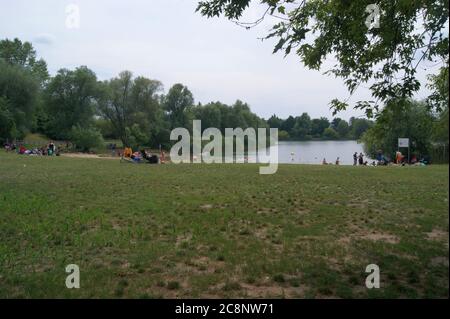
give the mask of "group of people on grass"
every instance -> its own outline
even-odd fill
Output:
[[[395,159],[393,160],[386,158],[382,151],[378,149],[376,156],[376,160],[372,161],[370,165],[374,166],[395,165],[400,165],[404,166],[408,164],[413,165],[428,165],[430,161],[427,157],[423,157],[420,161],[414,153],[408,163],[408,158],[406,157],[398,150],[395,154]],[[358,151],[353,154],[353,166],[365,166],[369,165],[368,161],[364,159],[364,155],[361,151],[358,155]],[[332,163],[327,162],[325,157],[322,159],[322,165],[332,165]],[[340,159],[338,156],[335,162],[335,165],[340,165]]]
[[[42,147],[37,147],[28,149],[22,144],[17,145],[16,143],[8,143],[8,142],[4,144],[4,149],[8,152],[15,152],[21,155],[44,156],[58,156],[60,155],[59,150],[54,142],[50,141],[48,144]]]
[[[354,164],[352,165],[367,165],[367,161],[364,161],[364,156],[361,152],[358,156],[358,154],[356,151],[353,155]],[[327,162],[326,158],[323,158],[322,163],[322,165],[332,165],[332,163]],[[335,161],[335,165],[340,165],[340,157],[337,157]]]
[[[161,158],[154,154],[152,154],[144,149],[143,149],[139,152],[133,152],[131,148],[129,147],[125,147],[122,158],[123,159],[130,162],[137,163],[144,163],[153,164],[164,163],[165,159],[164,152],[161,152]]]
[[[332,165],[332,163],[328,163],[326,160],[326,159],[325,157],[322,161],[322,165]],[[340,157],[337,157],[336,162],[335,160],[335,165],[340,165]]]

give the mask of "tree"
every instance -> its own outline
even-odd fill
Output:
[[[448,63],[448,40],[449,2],[445,0],[404,1],[394,0],[378,0],[356,1],[338,0],[322,1],[262,0],[261,4],[267,7],[263,16],[253,23],[237,23],[247,28],[258,25],[268,14],[279,18],[280,22],[275,24],[266,38],[277,38],[274,52],[283,51],[287,56],[293,49],[307,68],[319,70],[327,57],[331,56],[338,62],[328,73],[343,79],[349,93],[353,94],[361,84],[369,84],[372,95],[376,101],[361,101],[356,103],[355,108],[364,109],[369,117],[382,105],[391,99],[408,99],[421,87],[415,72],[422,62],[442,59],[443,63]],[[249,5],[250,0],[205,0],[198,3],[197,11],[207,17],[224,16],[231,20],[239,20]],[[331,106],[335,113],[348,107],[348,103],[333,99]],[[379,25],[369,24],[372,18],[367,10],[372,8],[379,11]],[[389,104],[395,107],[400,104]]]
[[[304,140],[305,139],[310,139],[311,137],[311,120],[310,116],[306,113],[303,113],[301,116],[296,118],[296,121],[294,126],[290,135],[296,138]]]
[[[293,116],[289,116],[285,121],[284,120],[281,126],[281,130],[283,130],[291,134],[291,133],[296,121],[295,122],[295,118]]]
[[[100,93],[99,87],[95,73],[86,67],[82,66],[73,70],[63,69],[59,70],[56,76],[50,80],[45,92],[45,104],[46,112],[49,118],[46,133],[51,137],[57,139],[70,139],[72,127],[77,126],[84,128],[91,126],[96,107],[96,100]]]
[[[438,115],[438,119],[437,120],[434,124],[433,131],[433,140],[448,147],[449,143],[449,111],[448,107]]]
[[[36,52],[33,47],[31,43],[27,42],[23,42],[16,38],[12,41],[7,39],[0,41],[0,59],[9,64],[12,65],[18,66],[30,72],[38,81],[41,86],[48,80],[49,76],[46,62],[42,59],[37,59]]]
[[[429,77],[430,82],[428,88],[432,90],[431,96],[427,99],[427,103],[433,107],[436,111],[436,116],[438,119],[434,126],[433,135],[434,140],[439,143],[448,146],[449,142],[449,73],[449,69],[448,65],[442,68],[438,74]]]
[[[342,120],[341,118],[337,117],[335,118],[331,121],[331,127],[336,130],[339,124]]]
[[[202,129],[204,129],[212,127],[221,129],[222,123],[222,115],[220,106],[220,102],[214,102],[203,105],[200,104],[192,108],[191,110],[194,119],[202,121]]]
[[[350,129],[349,127],[351,137],[356,140],[360,139],[363,134],[364,133],[371,127],[373,123],[370,120],[361,118],[356,118],[352,117],[351,119],[350,117]]]
[[[0,92],[0,97],[3,101],[0,109],[1,127],[0,139],[21,138],[26,132],[34,129],[41,123],[43,118],[41,110],[42,102],[40,96],[40,91],[44,86],[48,78],[47,64],[41,59],[37,60],[35,51],[29,42],[22,43],[19,39],[9,40],[0,40]]]
[[[15,122],[12,113],[11,114],[9,103],[7,99],[3,97],[0,97],[0,141],[4,141],[2,140],[10,138],[15,138],[17,134],[16,131],[15,126]]]
[[[163,117],[163,112],[160,101],[162,99],[158,93],[163,90],[161,82],[141,77],[133,78],[133,74],[128,71],[122,71],[118,77],[102,83],[102,93],[98,101],[98,106],[99,114],[104,118],[110,121],[113,129],[114,135],[121,139],[124,145],[136,147],[142,145],[151,143],[152,138],[156,141],[162,132],[166,129]]]
[[[438,112],[442,112],[448,109],[449,101],[449,67],[447,63],[447,66],[441,68],[439,73],[435,75],[429,75],[429,81],[428,88],[432,90],[433,93],[429,96],[427,100],[428,104],[434,108]]]
[[[263,119],[259,118],[256,114],[252,113],[248,104],[238,100],[231,106],[219,102],[215,102],[204,105],[200,104],[196,106],[188,108],[186,112],[192,119],[201,120],[203,130],[207,128],[212,127],[220,129],[223,134],[225,133],[225,128],[234,128],[239,127],[244,129],[250,127],[257,129],[259,127],[266,127],[267,123]]]
[[[194,99],[192,94],[187,87],[179,83],[172,86],[167,94],[164,98],[164,107],[168,115],[172,128],[180,127],[184,127],[188,124],[186,118],[185,110],[194,104]]]
[[[339,136],[338,134],[333,128],[329,127],[325,129],[323,135],[326,139],[335,140],[339,138]]]
[[[328,119],[324,117],[322,117],[318,119],[313,119],[311,125],[311,134],[315,137],[321,137],[323,134],[325,129],[329,127],[330,125],[330,123]]]
[[[347,121],[343,120],[341,120],[335,129],[337,133],[338,133],[340,138],[345,138],[348,136],[349,130],[349,126]]]
[[[411,153],[415,153],[418,156],[422,156],[429,155],[431,147],[433,123],[434,119],[433,115],[425,103],[413,101],[393,101],[390,103],[406,103],[398,107],[387,107],[377,116],[376,121],[373,127],[369,128],[362,138],[366,153],[374,157],[378,150],[382,150],[384,154],[392,158],[398,147],[398,138],[406,137],[410,139]]]
[[[283,123],[283,120],[279,118],[274,114],[267,120],[268,125],[272,128],[276,128],[280,129]]]
[[[35,107],[37,102],[38,90],[39,85],[36,79],[25,69],[17,65],[8,64],[0,59],[0,122],[1,126],[0,133],[0,140],[9,139],[22,138],[31,127]]]

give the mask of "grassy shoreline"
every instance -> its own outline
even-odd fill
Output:
[[[345,297],[349,298],[406,297],[448,298],[448,165],[423,167],[369,167],[305,165],[280,165],[276,175],[263,176],[258,174],[259,165],[244,164],[184,165],[130,165],[98,159],[31,157],[0,153],[0,297],[13,298],[63,297],[162,298],[236,297],[313,298]],[[65,266],[72,263],[79,264],[81,273],[81,289],[71,291],[65,287]],[[365,288],[365,266],[373,263],[380,265],[382,288],[369,290]]]

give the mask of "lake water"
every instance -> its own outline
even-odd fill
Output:
[[[363,148],[363,144],[360,144],[356,141],[299,141],[297,142],[279,142],[277,146],[272,146],[271,149],[278,147],[278,163],[293,164],[322,164],[324,157],[328,163],[334,163],[339,156],[341,165],[353,165],[353,154],[356,152],[364,154]],[[255,155],[253,154],[249,154],[249,158]]]
[[[278,147],[278,153],[279,163],[292,163],[315,164],[321,164],[323,159],[325,158],[327,162],[331,162],[334,164],[338,156],[342,165],[353,165],[353,154],[356,152],[360,153],[360,152],[364,153],[363,148],[363,144],[360,144],[356,141],[302,141],[300,142],[279,142],[278,146],[272,146],[274,147]]]

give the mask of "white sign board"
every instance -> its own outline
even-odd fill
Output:
[[[406,148],[409,147],[409,138],[399,138],[398,141],[398,146],[399,148],[404,147]]]

